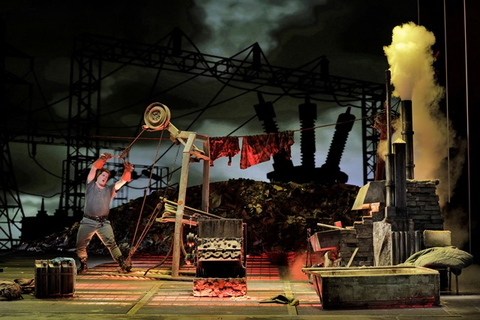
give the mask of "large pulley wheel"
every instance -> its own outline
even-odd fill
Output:
[[[171,114],[169,108],[161,103],[157,102],[154,102],[147,107],[144,113],[144,120],[145,124],[149,129],[156,130],[163,130],[167,128],[170,122]]]

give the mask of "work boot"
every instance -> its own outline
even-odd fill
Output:
[[[77,274],[82,274],[86,273],[88,269],[87,262],[87,258],[79,258],[80,261],[80,265],[78,269],[77,270]]]
[[[132,267],[130,263],[126,262],[124,257],[122,256],[117,258],[117,261],[119,265],[119,272],[123,273],[127,273],[131,272]]]

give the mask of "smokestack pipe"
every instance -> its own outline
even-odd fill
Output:
[[[414,134],[413,130],[412,101],[410,100],[402,100],[401,103],[402,125],[402,138],[406,144],[406,179],[414,179],[414,162],[413,139],[413,134]]]
[[[407,208],[406,189],[407,189],[406,182],[407,177],[406,176],[406,143],[399,139],[393,144],[394,151],[395,173],[395,203],[396,217],[397,219],[395,229],[398,231],[407,231],[406,224],[407,219],[406,206]]]
[[[395,206],[394,190],[395,184],[394,185],[393,169],[394,161],[393,163],[392,144],[391,116],[391,90],[390,86],[391,80],[391,71],[387,69],[385,75],[386,79],[386,95],[385,108],[387,131],[387,152],[385,156],[385,169],[386,181],[385,185],[386,189],[386,207]]]

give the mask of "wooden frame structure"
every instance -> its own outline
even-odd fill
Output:
[[[182,231],[184,222],[183,218],[186,207],[186,192],[188,184],[188,178],[190,162],[196,162],[203,161],[202,197],[201,210],[208,215],[209,203],[210,165],[210,152],[209,137],[205,135],[200,135],[195,132],[185,131],[178,130],[170,121],[171,114],[169,108],[165,105],[158,102],[153,102],[147,107],[144,114],[144,122],[145,120],[144,130],[148,129],[153,131],[168,130],[170,134],[170,140],[174,143],[183,145],[181,173],[179,181],[179,188],[176,206],[172,264],[172,277],[178,277],[179,273],[181,248],[182,244]],[[202,144],[201,148],[194,143]]]
[[[194,161],[198,160],[203,161],[202,198],[201,210],[208,213],[209,205],[210,164],[210,149],[208,136],[198,134],[194,132],[182,131],[175,135],[175,139],[184,144],[184,149],[182,155],[182,161],[181,174],[179,182],[179,187],[175,220],[174,238],[172,262],[172,277],[178,277],[179,275],[181,247],[182,243],[183,214],[185,209],[186,193],[188,183],[189,165],[193,158]],[[202,149],[199,149],[195,144],[195,142],[202,142]]]

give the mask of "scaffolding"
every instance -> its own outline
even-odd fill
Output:
[[[62,187],[58,215],[81,219],[84,200],[84,175],[92,161],[98,157],[102,149],[117,149],[121,143],[102,138],[100,130],[102,81],[126,66],[131,66],[153,70],[157,72],[164,71],[189,75],[193,78],[205,77],[217,80],[224,87],[235,87],[245,91],[263,94],[273,93],[303,99],[319,95],[333,97],[334,102],[340,99],[358,102],[362,115],[363,178],[365,183],[374,180],[375,174],[377,145],[379,140],[378,135],[373,125],[373,116],[383,109],[385,97],[385,85],[371,82],[335,76],[329,73],[325,57],[321,56],[307,64],[296,69],[274,66],[267,61],[260,46],[256,43],[235,55],[228,58],[201,53],[194,44],[180,29],[175,29],[153,45],[88,34],[82,35],[75,39],[71,61],[70,80],[70,91],[68,105],[68,127],[66,135],[44,134],[35,134],[31,131],[21,132],[14,136],[2,134],[2,143],[3,151],[8,151],[7,144],[12,141],[31,144],[56,144],[65,146],[67,151],[62,170]],[[15,206],[18,210],[22,210],[16,185],[3,180],[2,188],[17,195]],[[23,216],[23,212],[11,213],[4,210],[4,214],[9,219]],[[119,66],[115,70],[105,68],[106,64]],[[3,165],[9,166],[8,158],[3,158]],[[9,73],[3,72],[4,76],[4,82],[7,78]],[[13,174],[11,168],[6,169]]]

